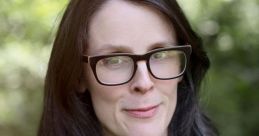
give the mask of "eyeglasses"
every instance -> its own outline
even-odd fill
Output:
[[[99,83],[103,85],[112,86],[124,84],[128,82],[133,78],[135,73],[137,69],[137,62],[142,60],[146,61],[146,63],[148,70],[154,78],[162,80],[168,80],[172,79],[177,78],[183,75],[187,66],[191,52],[191,45],[182,45],[180,46],[175,46],[167,48],[161,48],[150,51],[145,54],[141,55],[137,55],[128,53],[116,53],[107,55],[93,56],[89,56],[83,55],[83,61],[90,64],[92,70],[96,79]]]

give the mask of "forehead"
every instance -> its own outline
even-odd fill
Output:
[[[127,52],[140,53],[144,53],[148,51],[152,45],[157,45],[157,43],[176,43],[176,38],[175,33],[173,27],[166,17],[161,14],[161,13],[150,7],[126,1],[118,0],[110,0],[104,4],[100,10],[95,13],[90,23],[88,33],[89,33],[88,46],[88,54],[94,54],[103,53],[99,51],[105,51],[109,52],[109,47],[113,47],[116,46],[124,48],[125,47],[129,49]],[[111,45],[113,46],[106,46]]]

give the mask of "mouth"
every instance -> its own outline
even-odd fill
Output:
[[[125,109],[126,113],[130,116],[134,118],[144,119],[151,118],[154,116],[155,116],[156,113],[159,107],[159,105],[153,105],[155,106],[150,106],[138,108]]]

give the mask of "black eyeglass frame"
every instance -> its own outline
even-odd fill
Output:
[[[183,75],[185,71],[187,66],[189,63],[190,57],[192,50],[191,45],[179,45],[175,46],[167,48],[160,48],[152,50],[144,54],[140,55],[128,53],[116,53],[105,55],[92,56],[82,55],[82,60],[86,63],[90,62],[90,66],[93,72],[96,79],[100,84],[108,86],[114,86],[121,85],[127,83],[132,80],[132,79],[134,76],[137,69],[137,62],[143,60],[145,60],[149,72],[154,78],[162,80],[168,80],[177,78]],[[98,78],[96,71],[96,65],[98,61],[104,58],[110,57],[114,57],[117,56],[127,56],[131,58],[133,60],[134,68],[132,75],[127,81],[117,84],[108,84],[101,82]],[[183,71],[178,75],[174,77],[168,78],[161,78],[157,77],[152,73],[149,62],[150,60],[150,56],[155,53],[162,51],[169,51],[167,50],[172,50],[183,51],[185,55],[186,59],[186,62]]]

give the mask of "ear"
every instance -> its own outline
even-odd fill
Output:
[[[180,76],[178,79],[178,83],[182,82],[183,78],[183,76]]]
[[[86,89],[87,91],[88,87],[87,89],[87,83],[84,77],[83,76],[79,78],[76,84],[77,84],[78,90],[77,88],[78,93],[84,93]]]

